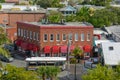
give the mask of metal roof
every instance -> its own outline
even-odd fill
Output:
[[[120,62],[120,43],[118,42],[105,42],[101,43],[101,44],[103,55],[105,65],[118,65]],[[113,49],[110,49],[111,48]]]
[[[63,25],[67,26],[71,26],[78,27],[78,26],[85,27],[93,27],[93,25],[89,23],[85,22],[87,23],[83,22],[66,22],[63,24],[57,23],[59,24],[54,23],[56,24],[47,23],[49,24],[43,24],[40,22],[22,22],[25,23],[39,26],[45,26],[50,27],[48,26],[52,27],[51,26],[53,27],[56,26],[54,27]]]

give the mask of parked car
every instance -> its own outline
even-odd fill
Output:
[[[13,51],[14,51],[14,46],[13,45],[5,44],[4,47],[6,49],[10,51],[10,52]]]
[[[3,56],[5,55],[0,54],[0,60],[3,61],[8,62],[12,62],[14,59],[13,58],[9,56],[10,57]]]

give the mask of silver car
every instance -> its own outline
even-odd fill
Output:
[[[11,57],[7,57],[5,56],[0,54],[0,60],[3,61],[7,62],[11,62],[15,59]]]

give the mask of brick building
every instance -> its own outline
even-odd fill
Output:
[[[16,34],[16,29],[17,25],[16,22],[19,21],[23,21],[36,22],[40,21],[45,15],[45,11],[33,11],[35,12],[31,11],[1,11],[0,14],[0,24],[6,24],[8,26],[12,26],[6,29],[9,30],[6,32],[10,32],[6,34],[13,34],[8,37],[13,41],[17,38],[16,37],[14,34]],[[12,38],[13,36],[13,40]]]
[[[91,49],[92,49],[93,35],[93,26],[90,24],[86,23],[86,24],[75,22],[60,24],[44,24],[36,22],[18,22],[17,25],[17,40],[15,42],[18,47],[19,45],[19,49],[25,51],[30,51],[31,55],[32,53],[36,53],[40,56],[44,55],[47,56],[65,56],[68,51],[68,40],[71,43],[69,47],[70,51],[71,51],[77,46],[84,50],[84,52],[86,56],[90,55]]]

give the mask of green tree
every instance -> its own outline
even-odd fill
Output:
[[[115,77],[115,73],[113,69],[111,68],[106,67],[108,66],[102,66],[98,65],[95,69],[89,70],[87,74],[83,75],[82,78],[84,80],[118,80],[116,79],[120,80],[119,79]]]
[[[89,8],[85,7],[82,7],[76,14],[76,20],[78,21],[85,22],[83,21],[88,21],[89,19],[90,14],[89,13]]]
[[[60,68],[55,66],[49,66],[48,68],[47,66],[48,72],[47,74],[50,78],[50,80],[56,80],[57,78],[58,73],[60,72]]]
[[[0,9],[1,11],[2,7],[0,4]]]
[[[4,45],[2,44],[9,43],[9,40],[4,32],[4,30],[1,26],[0,29],[0,54],[1,54],[6,57],[10,57],[9,53],[10,52],[5,49],[1,47]]]
[[[78,58],[79,55],[80,57],[83,51],[79,48],[81,47],[77,47],[73,50],[72,54],[75,58],[75,80],[76,80],[76,62]]]
[[[3,43],[8,43],[9,41],[9,40],[4,32],[4,30],[1,26],[0,28],[0,45],[5,44]]]
[[[47,68],[44,66],[42,66],[38,68],[37,72],[39,76],[42,76],[42,79],[45,80],[46,80],[47,74],[45,74],[49,72],[47,72]]]
[[[62,13],[55,11],[50,11],[48,17],[48,21],[49,19],[50,23],[60,23],[60,22],[62,18]]]
[[[33,0],[33,4],[35,4],[39,5],[44,8],[51,7],[63,7],[65,5],[59,4],[60,0],[43,0],[45,1],[41,0]]]
[[[4,3],[6,1],[4,0],[0,0],[0,3]]]
[[[39,79],[36,73],[32,71],[27,71],[23,68],[18,68],[14,66],[8,65],[6,65],[3,70],[3,74],[4,73],[0,78],[0,80],[39,80]]]
[[[42,66],[38,68],[37,72],[39,76],[42,76],[42,79],[45,80],[47,79],[45,78],[50,78],[52,80],[56,80],[57,76],[57,75],[60,71],[60,68],[55,66]]]

